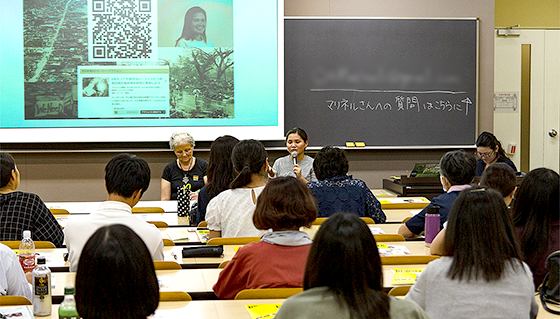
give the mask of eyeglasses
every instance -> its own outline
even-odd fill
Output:
[[[487,153],[475,152],[475,155],[481,158],[487,158],[491,157],[494,153],[494,151],[492,151]]]

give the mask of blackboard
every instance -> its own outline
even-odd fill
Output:
[[[343,145],[348,141],[363,141],[368,147],[437,147],[472,146],[476,138],[478,67],[478,19],[384,19],[286,18],[284,24],[285,129],[299,126],[308,132],[310,146]]]

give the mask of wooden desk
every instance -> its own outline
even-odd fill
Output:
[[[399,195],[399,194],[386,189],[370,189],[370,190],[378,200],[379,199],[390,197],[398,197]]]
[[[383,211],[387,217],[386,222],[387,223],[396,223],[401,224],[402,222],[405,218],[414,216],[417,213],[421,211],[421,209],[384,209]],[[378,225],[382,225],[384,224],[380,224]]]
[[[132,214],[137,218],[148,222],[153,221],[161,221],[167,223],[171,227],[188,226],[188,217],[178,217],[176,212],[173,213],[156,213],[136,214]],[[72,220],[84,218],[89,214],[81,214],[63,215],[54,215],[59,224],[64,228],[67,223],[69,218],[74,219]]]
[[[390,198],[380,198],[378,199],[381,204],[382,210],[389,209],[421,209],[428,205],[431,201],[424,197],[392,197],[394,198],[388,197]]]
[[[66,209],[71,214],[88,214],[92,212],[97,210],[99,206],[102,202],[49,202],[45,203],[48,208],[59,208]],[[172,200],[170,201],[141,201],[136,204],[135,207],[160,207],[167,213],[177,213],[177,200]]]

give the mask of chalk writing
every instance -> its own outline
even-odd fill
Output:
[[[467,97],[459,102],[448,100],[420,100],[416,95],[410,96],[398,95],[394,97],[394,102],[380,102],[362,99],[330,99],[326,100],[326,107],[331,111],[389,111],[404,112],[411,111],[415,112],[428,111],[453,112],[459,112],[468,115],[469,113],[469,107],[473,102]]]

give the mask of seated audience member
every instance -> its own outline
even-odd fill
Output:
[[[312,196],[305,184],[294,177],[280,177],[270,181],[259,196],[253,218],[253,223],[257,229],[266,230],[270,229],[274,231],[264,234],[259,242],[248,244],[240,248],[231,261],[220,274],[218,280],[212,289],[220,299],[233,299],[238,292],[245,289],[302,287],[303,283],[303,274],[307,257],[312,241],[307,233],[299,231],[300,227],[310,227],[317,215],[317,210]]]
[[[477,162],[476,176],[481,176],[484,170],[491,165],[495,163],[504,163],[511,167],[516,173],[517,169],[515,165],[507,156],[501,144],[497,138],[491,133],[487,132],[482,132],[478,137],[475,143],[477,147],[477,151],[476,153],[479,158]]]
[[[429,318],[425,312],[415,303],[389,296],[383,290],[383,275],[381,262],[377,249],[375,240],[369,228],[357,215],[348,213],[336,213],[322,224],[314,239],[306,264],[304,276],[304,291],[287,299],[279,310],[275,318],[280,319],[322,319],[326,318],[349,319],[383,318],[400,319]]]
[[[197,200],[198,192],[205,184],[205,178],[208,166],[208,162],[202,159],[194,157],[194,152],[195,142],[193,138],[189,133],[183,132],[174,132],[170,139],[169,144],[174,153],[177,158],[165,166],[162,174],[161,185],[161,194],[160,198],[162,201],[171,200],[177,200],[178,189],[190,184],[191,196],[191,200]]]
[[[143,194],[148,188],[150,181],[150,168],[144,160],[132,154],[119,154],[112,158],[105,167],[105,184],[108,195],[107,200],[100,205],[97,211],[93,212],[86,216],[71,216],[64,231],[66,236],[66,243],[68,250],[68,260],[70,264],[70,271],[76,271],[82,250],[89,237],[100,227],[115,224],[123,224],[134,230],[142,239],[148,248],[154,260],[163,260],[163,242],[160,231],[156,227],[137,218],[132,215],[132,207],[137,204]]]
[[[237,175],[230,184],[230,189],[224,191],[219,194],[210,201],[207,207],[206,219],[210,232],[209,237],[245,237],[260,236],[266,232],[256,228],[252,221],[253,215],[257,202],[258,197],[266,185],[264,179],[267,174],[267,153],[262,143],[255,140],[243,140],[235,145],[232,152],[232,163]]]
[[[31,286],[28,282],[19,261],[18,257],[13,250],[6,246],[7,245],[0,244],[0,296],[5,295],[13,295],[25,297],[31,301],[32,299],[32,290]]]
[[[207,184],[199,191],[198,202],[197,221],[199,222],[205,220],[207,206],[210,200],[226,189],[229,189],[229,185],[236,175],[231,160],[231,156],[233,148],[239,141],[237,138],[227,135],[217,138],[211,145],[209,156],[209,163],[207,171]]]
[[[0,240],[5,241],[21,241],[23,238],[23,230],[30,230],[33,241],[47,241],[51,242],[58,247],[62,247],[64,240],[64,235],[62,229],[51,212],[42,201],[39,196],[35,194],[16,191],[20,183],[20,173],[11,154],[0,152],[0,170],[1,175],[0,188]]]
[[[313,168],[319,182],[311,182],[307,184],[317,202],[319,212],[318,217],[328,217],[338,212],[346,212],[353,213],[361,217],[371,217],[377,223],[384,223],[386,220],[386,216],[382,210],[381,205],[367,186],[364,181],[358,179],[354,179],[347,175],[349,167],[347,158],[345,152],[339,148],[331,146],[325,146],[317,153],[313,163]]]
[[[413,237],[420,234],[424,231],[425,223],[425,215],[430,205],[440,205],[440,229],[442,228],[453,203],[461,190],[468,188],[474,177],[476,168],[476,161],[473,155],[462,150],[447,152],[440,160],[440,179],[443,189],[446,193],[433,198],[430,204],[419,213],[414,216],[398,228],[398,233],[407,238]]]
[[[112,225],[99,228],[85,244],[76,276],[76,304],[78,312],[83,319],[108,318],[121,318],[144,319],[155,312],[159,302],[159,287],[151,255],[143,241],[132,229],[123,225]]]
[[[524,178],[517,193],[513,206],[513,220],[517,234],[525,260],[533,272],[534,282],[535,289],[539,286],[548,272],[545,262],[549,254],[560,249],[560,220],[559,189],[560,179],[559,174],[552,170],[545,168],[537,168],[528,173]]]
[[[503,197],[505,204],[509,207],[515,193],[516,187],[516,175],[514,170],[506,164],[502,163],[496,163],[489,166],[482,175],[480,182],[481,186],[494,189],[500,192]],[[446,230],[446,221],[443,228],[434,239],[430,246],[430,253],[436,255],[443,255],[443,243]]]
[[[492,189],[477,188],[463,190],[454,203],[449,214],[449,221],[444,242],[444,256],[428,264],[408,293],[406,299],[414,301],[423,308],[432,319],[447,318],[535,318],[538,310],[534,295],[532,275],[528,266],[522,262],[510,215],[500,193]]]

